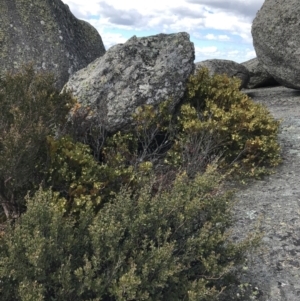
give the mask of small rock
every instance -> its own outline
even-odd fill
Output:
[[[225,74],[229,77],[235,77],[240,79],[241,81],[240,89],[245,88],[246,88],[250,78],[249,72],[246,67],[233,61],[228,60],[212,59],[213,60],[209,60],[201,61],[196,63],[196,70],[203,67],[207,68],[209,71],[211,76],[215,74]]]
[[[278,86],[279,84],[263,67],[261,63],[259,62],[257,58],[253,58],[253,59],[247,61],[241,64],[244,66],[248,69],[250,75],[250,79],[247,88],[250,89],[265,87],[272,86]]]

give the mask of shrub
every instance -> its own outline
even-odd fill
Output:
[[[16,217],[24,210],[24,197],[29,189],[37,188],[42,178],[42,172],[45,169],[47,161],[47,148],[46,139],[47,135],[54,135],[56,130],[66,122],[66,117],[67,113],[74,101],[71,95],[65,92],[60,93],[56,89],[53,75],[42,73],[36,74],[32,66],[26,66],[19,72],[14,74],[8,73],[0,79],[0,104],[1,108],[0,113],[0,202],[7,218]]]
[[[8,228],[5,235],[1,240],[0,247],[0,299],[4,301],[31,300],[37,301],[48,300],[79,300],[76,289],[80,284],[73,272],[83,264],[84,254],[89,247],[88,226],[91,222],[89,219],[92,215],[85,215],[86,220],[82,220],[80,224],[75,228],[75,221],[70,218],[63,218],[63,212],[51,204],[57,203],[58,195],[50,191],[43,191],[39,189],[31,200],[27,195],[26,201],[28,206],[27,211],[16,221],[15,225]]]
[[[277,165],[280,161],[279,146],[277,142],[277,137],[279,122],[274,120],[266,108],[254,102],[240,91],[238,80],[228,78],[224,75],[217,75],[210,77],[207,69],[200,69],[196,75],[190,77],[184,101],[178,106],[177,110],[172,116],[169,111],[170,101],[165,101],[158,108],[148,105],[141,106],[133,116],[132,126],[113,135],[104,134],[100,118],[93,119],[93,123],[89,123],[89,108],[82,109],[78,104],[74,108],[73,128],[78,128],[77,121],[88,129],[89,137],[81,135],[78,129],[73,133],[74,141],[84,141],[92,147],[94,157],[99,161],[114,169],[119,176],[107,179],[125,184],[138,185],[140,171],[155,172],[158,182],[163,181],[168,187],[179,170],[185,170],[190,177],[204,171],[208,164],[216,163],[223,171],[237,171],[239,175],[256,176],[268,172],[268,167]]]
[[[45,177],[44,187],[50,187],[61,194],[57,204],[64,213],[77,213],[87,206],[93,207],[96,211],[105,203],[112,193],[117,193],[122,185],[130,186],[133,190],[143,185],[145,178],[151,174],[154,164],[163,157],[170,143],[167,139],[172,131],[167,131],[171,123],[171,116],[168,111],[169,102],[165,101],[156,111],[152,106],[144,106],[139,108],[133,118],[134,125],[125,131],[109,135],[103,131],[100,117],[89,121],[90,112],[88,108],[84,108],[76,102],[72,109],[72,116],[57,138],[48,136],[49,162]]]
[[[232,223],[230,209],[233,197],[229,194],[222,194],[218,192],[219,176],[213,173],[207,173],[190,182],[185,174],[178,177],[171,191],[159,192],[153,196],[151,192],[151,185],[147,185],[136,194],[132,195],[132,191],[124,191],[116,196],[115,200],[105,205],[96,217],[90,229],[95,256],[86,259],[86,265],[77,271],[77,275],[81,277],[81,282],[86,283],[86,287],[92,287],[99,291],[104,290],[106,296],[113,300],[214,300],[226,285],[226,279],[234,265],[241,263],[245,252],[253,241],[248,240],[240,244],[234,244],[228,238],[226,231]]]
[[[21,300],[103,300],[107,301],[138,300],[215,300],[225,289],[234,266],[242,262],[246,252],[253,243],[253,238],[239,243],[232,242],[226,233],[232,222],[230,211],[233,199],[231,194],[219,191],[220,176],[213,171],[203,174],[190,181],[185,174],[177,177],[172,191],[161,192],[155,195],[151,194],[151,182],[134,193],[129,189],[123,189],[118,193],[94,216],[89,209],[82,210],[76,222],[70,216],[63,218],[63,213],[52,205],[58,196],[50,191],[39,190],[32,199],[27,199],[28,209],[0,241],[0,296],[2,301]]]
[[[128,130],[119,132],[104,143],[101,154],[108,164],[115,164],[121,161],[134,169],[142,163],[150,165],[161,180],[165,174],[169,178],[169,172],[173,173],[179,170],[185,170],[189,176],[193,177],[199,172],[203,172],[209,164],[215,163],[225,172],[234,170],[237,174],[247,176],[257,176],[268,172],[268,167],[275,166],[280,163],[280,149],[277,139],[279,124],[271,115],[265,107],[254,102],[239,90],[239,81],[223,75],[215,75],[211,78],[207,69],[200,69],[195,75],[191,76],[187,85],[187,91],[184,99],[172,116],[169,112],[169,101],[163,102],[159,108],[147,105],[140,107],[137,113],[133,115],[133,126]]]
[[[60,134],[60,136],[70,136],[74,142],[79,142],[87,145],[91,148],[94,157],[97,161],[101,161],[101,151],[108,135],[107,131],[103,125],[103,120],[104,118],[103,113],[100,109],[96,112],[89,107],[82,106],[80,103],[76,102],[70,110],[69,115],[68,121],[63,130]]]
[[[8,199],[13,206],[27,203],[27,211],[0,239],[0,300],[117,300],[215,300],[232,283],[231,274],[238,264],[242,263],[246,253],[258,238],[249,238],[240,243],[232,243],[227,232],[232,224],[231,207],[233,198],[231,194],[223,192],[219,185],[225,178],[218,173],[234,167],[245,174],[255,175],[265,171],[263,167],[279,164],[279,147],[276,139],[278,124],[262,106],[256,104],[238,90],[238,82],[223,76],[209,77],[207,70],[201,70],[190,79],[185,100],[173,116],[169,114],[167,101],[156,109],[151,106],[142,106],[133,117],[133,127],[108,137],[103,131],[100,118],[94,126],[88,123],[88,110],[81,110],[77,103],[73,108],[77,118],[65,125],[65,116],[74,101],[70,94],[56,92],[44,75],[37,75],[29,68],[20,78],[15,77],[20,81],[23,93],[14,95],[18,87],[13,76],[6,78],[15,84],[11,86],[1,83],[0,98],[4,105],[3,117],[0,129],[3,134],[0,143],[0,187],[6,194],[0,198],[3,206]],[[31,197],[41,181],[45,191],[39,190]],[[28,189],[33,189],[27,198],[23,198]],[[213,164],[219,170],[208,170]],[[69,130],[72,137],[66,135]],[[5,162],[6,155],[10,161]]]
[[[203,169],[212,161],[217,160],[220,168],[232,168],[245,175],[258,175],[266,172],[265,167],[276,166],[280,161],[280,149],[277,138],[279,122],[274,119],[265,107],[252,101],[248,96],[239,91],[239,81],[223,75],[216,75],[210,77],[207,69],[200,69],[196,74],[190,77],[187,87],[186,99],[181,107],[178,119],[180,128],[172,149],[169,153],[167,161],[178,166],[184,166],[188,173],[192,175]]]
[[[94,209],[101,204],[101,194],[107,183],[108,177],[107,169],[96,162],[91,153],[91,149],[86,145],[78,142],[76,143],[69,137],[65,136],[58,139],[48,136],[47,139],[49,151],[49,164],[45,176],[45,182],[44,187],[51,187],[53,191],[58,192],[60,197],[55,199],[57,208],[59,208],[62,212],[67,214],[72,213],[76,214],[84,208],[89,207]]]
[[[147,178],[154,173],[154,169],[165,155],[171,144],[171,135],[174,135],[174,127],[172,123],[172,117],[168,111],[169,102],[165,101],[156,111],[152,106],[147,105],[139,108],[133,118],[133,125],[129,129],[107,136],[100,149],[78,142],[81,138],[77,135],[79,131],[70,132],[71,136],[63,136],[59,138],[48,137],[49,159],[48,169],[45,178],[45,187],[50,187],[55,191],[59,192],[60,196],[57,205],[65,213],[77,213],[87,206],[92,206],[97,212],[110,197],[112,193],[117,193],[122,186],[126,185],[134,191],[143,185]],[[74,122],[88,117],[87,110],[80,111],[80,106],[75,105],[76,118],[71,121],[73,130],[76,129]],[[94,124],[95,120],[88,128],[90,134],[95,133],[94,137],[88,138],[95,142],[99,137],[99,132],[94,131],[94,126],[101,129],[101,124]],[[157,178],[161,180],[160,176],[161,170],[157,171]]]
[[[103,162],[97,162],[92,154],[92,150],[86,145],[79,142],[74,142],[71,137],[65,136],[58,139],[49,136],[47,139],[49,150],[49,166],[45,174],[44,187],[47,187],[59,193],[56,205],[63,212],[67,214],[71,213],[77,215],[83,209],[92,208],[96,213],[111,196],[111,194],[119,192],[120,188],[125,185],[129,186],[134,189],[143,184],[142,177],[151,173],[152,166],[146,162],[141,162],[135,170],[128,162],[129,158],[135,156],[130,152],[128,142],[132,141],[129,134],[123,134],[117,133],[109,139],[106,142],[103,152],[107,153]]]

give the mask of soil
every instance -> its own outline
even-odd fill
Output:
[[[282,119],[279,136],[283,160],[282,164],[275,169],[275,173],[260,180],[252,181],[245,186],[238,189],[237,196],[239,201],[234,211],[236,221],[233,231],[235,239],[240,239],[250,232],[260,223],[259,228],[263,231],[262,246],[256,253],[249,255],[242,278],[243,282],[251,283],[255,296],[240,299],[244,300],[277,301],[300,301],[300,295],[300,166],[300,91],[286,88],[280,86],[278,87],[264,88],[241,91],[248,95],[256,102],[264,104],[276,119]]]

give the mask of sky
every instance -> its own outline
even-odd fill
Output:
[[[73,14],[78,18],[87,21],[97,29],[107,50],[115,44],[124,43],[135,34],[138,37],[142,37],[154,35],[161,33],[167,33],[188,32],[190,35],[190,40],[195,44],[195,62],[211,59],[226,59],[241,63],[256,57],[251,34],[251,26],[257,12],[263,4],[264,0],[63,0],[64,3],[68,5]]]

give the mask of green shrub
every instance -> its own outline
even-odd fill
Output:
[[[250,240],[237,245],[231,242],[225,232],[232,223],[230,210],[232,203],[232,196],[228,194],[222,194],[218,193],[219,176],[212,172],[198,177],[193,181],[189,181],[186,175],[179,176],[175,182],[172,190],[158,193],[153,196],[151,192],[151,186],[147,185],[137,194],[132,195],[132,191],[124,191],[116,196],[115,200],[105,205],[96,217],[94,222],[90,229],[95,256],[87,259],[85,267],[77,271],[77,275],[81,277],[81,281],[86,283],[86,287],[105,290],[107,295],[115,300],[213,300],[225,287],[227,278],[233,266],[242,262],[245,251],[249,249]]]
[[[47,137],[49,152],[49,167],[46,172],[45,178],[46,178],[44,187],[51,187],[54,191],[58,192],[60,197],[56,201],[56,205],[64,214],[72,213],[76,214],[84,208],[89,207],[94,209],[101,204],[101,194],[106,186],[109,178],[105,167],[98,164],[92,155],[89,146],[78,142],[76,143],[69,137],[65,136],[58,139],[49,136]]]
[[[0,113],[0,202],[5,212],[6,218],[17,217],[24,209],[24,197],[28,190],[37,188],[42,178],[43,172],[47,163],[47,148],[46,137],[49,135],[54,135],[59,128],[65,124],[67,113],[74,103],[72,96],[65,92],[61,93],[56,90],[54,78],[52,75],[44,73],[35,73],[32,66],[26,66],[16,74],[8,73],[0,79],[0,104],[1,108]]]
[[[49,136],[47,139],[49,151],[49,159],[48,168],[45,175],[44,187],[50,188],[59,193],[60,198],[57,199],[56,206],[66,214],[72,213],[77,215],[82,209],[91,208],[96,212],[100,209],[105,202],[110,198],[112,193],[117,193],[123,185],[128,185],[133,189],[143,184],[142,178],[151,173],[152,166],[146,162],[142,162],[138,165],[136,171],[126,160],[134,155],[130,153],[128,142],[132,141],[129,134],[122,135],[118,133],[108,139],[102,152],[107,153],[104,162],[97,162],[92,154],[92,150],[86,145],[79,142],[74,142],[71,137],[65,136],[58,139]]]
[[[2,301],[37,300],[54,300],[58,301],[75,300],[99,300],[112,301],[135,300],[216,300],[229,283],[231,273],[235,266],[243,262],[244,254],[254,242],[254,238],[238,243],[232,242],[226,233],[232,223],[231,210],[233,199],[230,193],[222,193],[219,188],[220,176],[211,170],[205,174],[197,177],[191,182],[186,175],[178,176],[171,191],[152,194],[150,183],[134,193],[129,189],[123,189],[118,193],[94,216],[89,209],[82,210],[75,223],[71,216],[63,218],[63,213],[57,207],[52,205],[58,197],[55,193],[39,190],[32,199],[27,199],[27,211],[6,234],[0,241],[0,297]]]
[[[184,170],[191,177],[205,170],[208,164],[216,164],[225,172],[234,171],[247,176],[256,176],[268,172],[268,167],[277,165],[280,161],[280,151],[277,137],[279,122],[274,120],[266,108],[254,102],[240,91],[238,80],[219,75],[210,77],[207,69],[200,69],[196,75],[190,77],[187,87],[187,92],[184,100],[178,107],[174,114],[169,114],[170,101],[163,102],[158,108],[148,105],[141,106],[133,116],[132,126],[111,136],[105,136],[101,122],[101,118],[96,119],[87,128],[90,136],[83,139],[86,143],[93,141],[91,145],[94,157],[99,161],[115,171],[115,177],[107,177],[110,187],[118,187],[117,183],[128,184],[135,187],[141,177],[140,172],[150,172],[155,173],[158,182],[163,181],[168,188],[179,170]],[[88,124],[89,108],[82,109],[77,103],[74,110],[75,119],[73,123]],[[74,141],[82,141],[80,130],[75,130]]]
[[[233,168],[241,174],[248,175],[258,175],[266,172],[265,167],[276,166],[280,161],[280,149],[277,138],[279,122],[274,119],[265,107],[252,101],[248,96],[239,91],[239,81],[223,75],[216,75],[210,77],[207,69],[200,69],[196,74],[190,77],[187,87],[186,99],[180,109],[180,114],[178,118],[180,129],[168,157],[167,161],[178,166],[183,166],[189,174],[194,174],[198,171],[205,169],[207,164],[217,160],[220,168]]]
[[[24,301],[61,300],[80,300],[77,290],[75,289],[81,285],[74,273],[75,270],[84,264],[84,255],[90,244],[88,233],[88,226],[90,225],[92,216],[85,215],[85,220],[82,219],[80,224],[75,228],[75,222],[70,218],[63,218],[63,213],[56,207],[51,204],[58,202],[58,195],[49,191],[44,192],[40,189],[36,193],[32,199],[26,198],[28,209],[16,222],[14,226],[9,227],[1,240],[0,247],[0,299],[4,301],[20,300]]]
[[[164,176],[169,177],[169,172],[175,173],[179,170],[185,170],[189,176],[193,177],[199,172],[203,172],[209,164],[216,163],[224,172],[233,171],[245,176],[257,176],[269,172],[268,168],[280,164],[280,149],[277,139],[279,124],[271,115],[265,107],[254,102],[239,90],[239,81],[222,75],[209,76],[208,69],[200,69],[195,75],[191,76],[187,85],[187,91],[183,101],[172,116],[169,112],[170,101],[163,102],[159,108],[148,105],[141,106],[133,118],[133,126],[128,130],[120,132],[110,138],[103,144],[102,153],[108,165],[121,163],[135,169],[142,163],[151,165],[161,181]]]
[[[178,171],[172,170],[173,176],[170,177],[170,168],[163,163],[164,158],[171,146],[176,132],[176,125],[174,122],[174,117],[169,111],[170,101],[168,100],[163,102],[156,108],[150,105],[144,105],[138,108],[133,116],[131,126],[125,130],[118,132],[107,139],[102,150],[102,157],[104,162],[109,166],[117,170],[123,170],[123,184],[130,184],[131,188],[143,186],[143,180],[147,176],[154,175],[160,183],[165,181],[165,188],[169,186],[171,177],[173,180],[175,175]]]
[[[83,108],[77,103],[73,106],[72,111],[73,116],[66,125],[64,129],[64,135],[59,138],[48,136],[49,161],[48,168],[46,172],[44,187],[50,187],[55,191],[59,192],[60,196],[57,205],[65,213],[77,213],[87,206],[93,207],[96,211],[105,203],[112,193],[117,193],[123,185],[130,186],[133,190],[143,185],[146,176],[152,174],[152,169],[155,162],[164,155],[165,149],[168,144],[165,137],[162,133],[169,133],[167,129],[170,124],[171,116],[168,112],[168,102],[163,102],[156,111],[152,106],[144,106],[138,109],[137,113],[133,116],[134,124],[130,129],[107,136],[103,131],[100,119],[91,123],[87,120],[89,115],[89,108]],[[80,125],[88,132],[84,136]],[[158,137],[163,137],[163,141],[157,142]],[[91,142],[91,146],[79,141]]]
[[[94,157],[97,161],[101,161],[101,152],[104,144],[108,135],[107,131],[103,125],[103,120],[104,118],[102,110],[94,111],[89,107],[82,106],[80,103],[76,102],[73,106],[70,111],[68,122],[64,128],[62,135],[70,136],[74,142],[79,142],[88,145],[91,149]]]
[[[158,109],[146,105],[136,111],[131,128],[106,137],[101,124],[88,124],[88,110],[81,110],[77,103],[73,108],[78,117],[66,124],[65,117],[70,107],[75,103],[70,94],[56,92],[48,75],[36,75],[29,67],[24,74],[10,75],[1,81],[0,100],[3,105],[0,147],[0,194],[2,206],[8,203],[14,206],[27,205],[27,211],[0,239],[0,300],[103,300],[107,301],[136,300],[215,300],[232,283],[231,272],[241,263],[257,237],[237,244],[231,241],[227,232],[232,223],[231,209],[232,194],[222,193],[219,185],[226,177],[208,169],[215,166],[219,172],[234,168],[243,174],[256,175],[265,171],[264,166],[275,166],[280,160],[277,140],[278,122],[274,120],[265,108],[253,102],[239,91],[237,82],[224,76],[209,77],[207,70],[201,70],[190,79],[185,100],[172,117],[169,112],[169,102],[164,102]],[[45,191],[39,190],[32,196],[41,183]],[[32,193],[24,199],[29,188]]]

